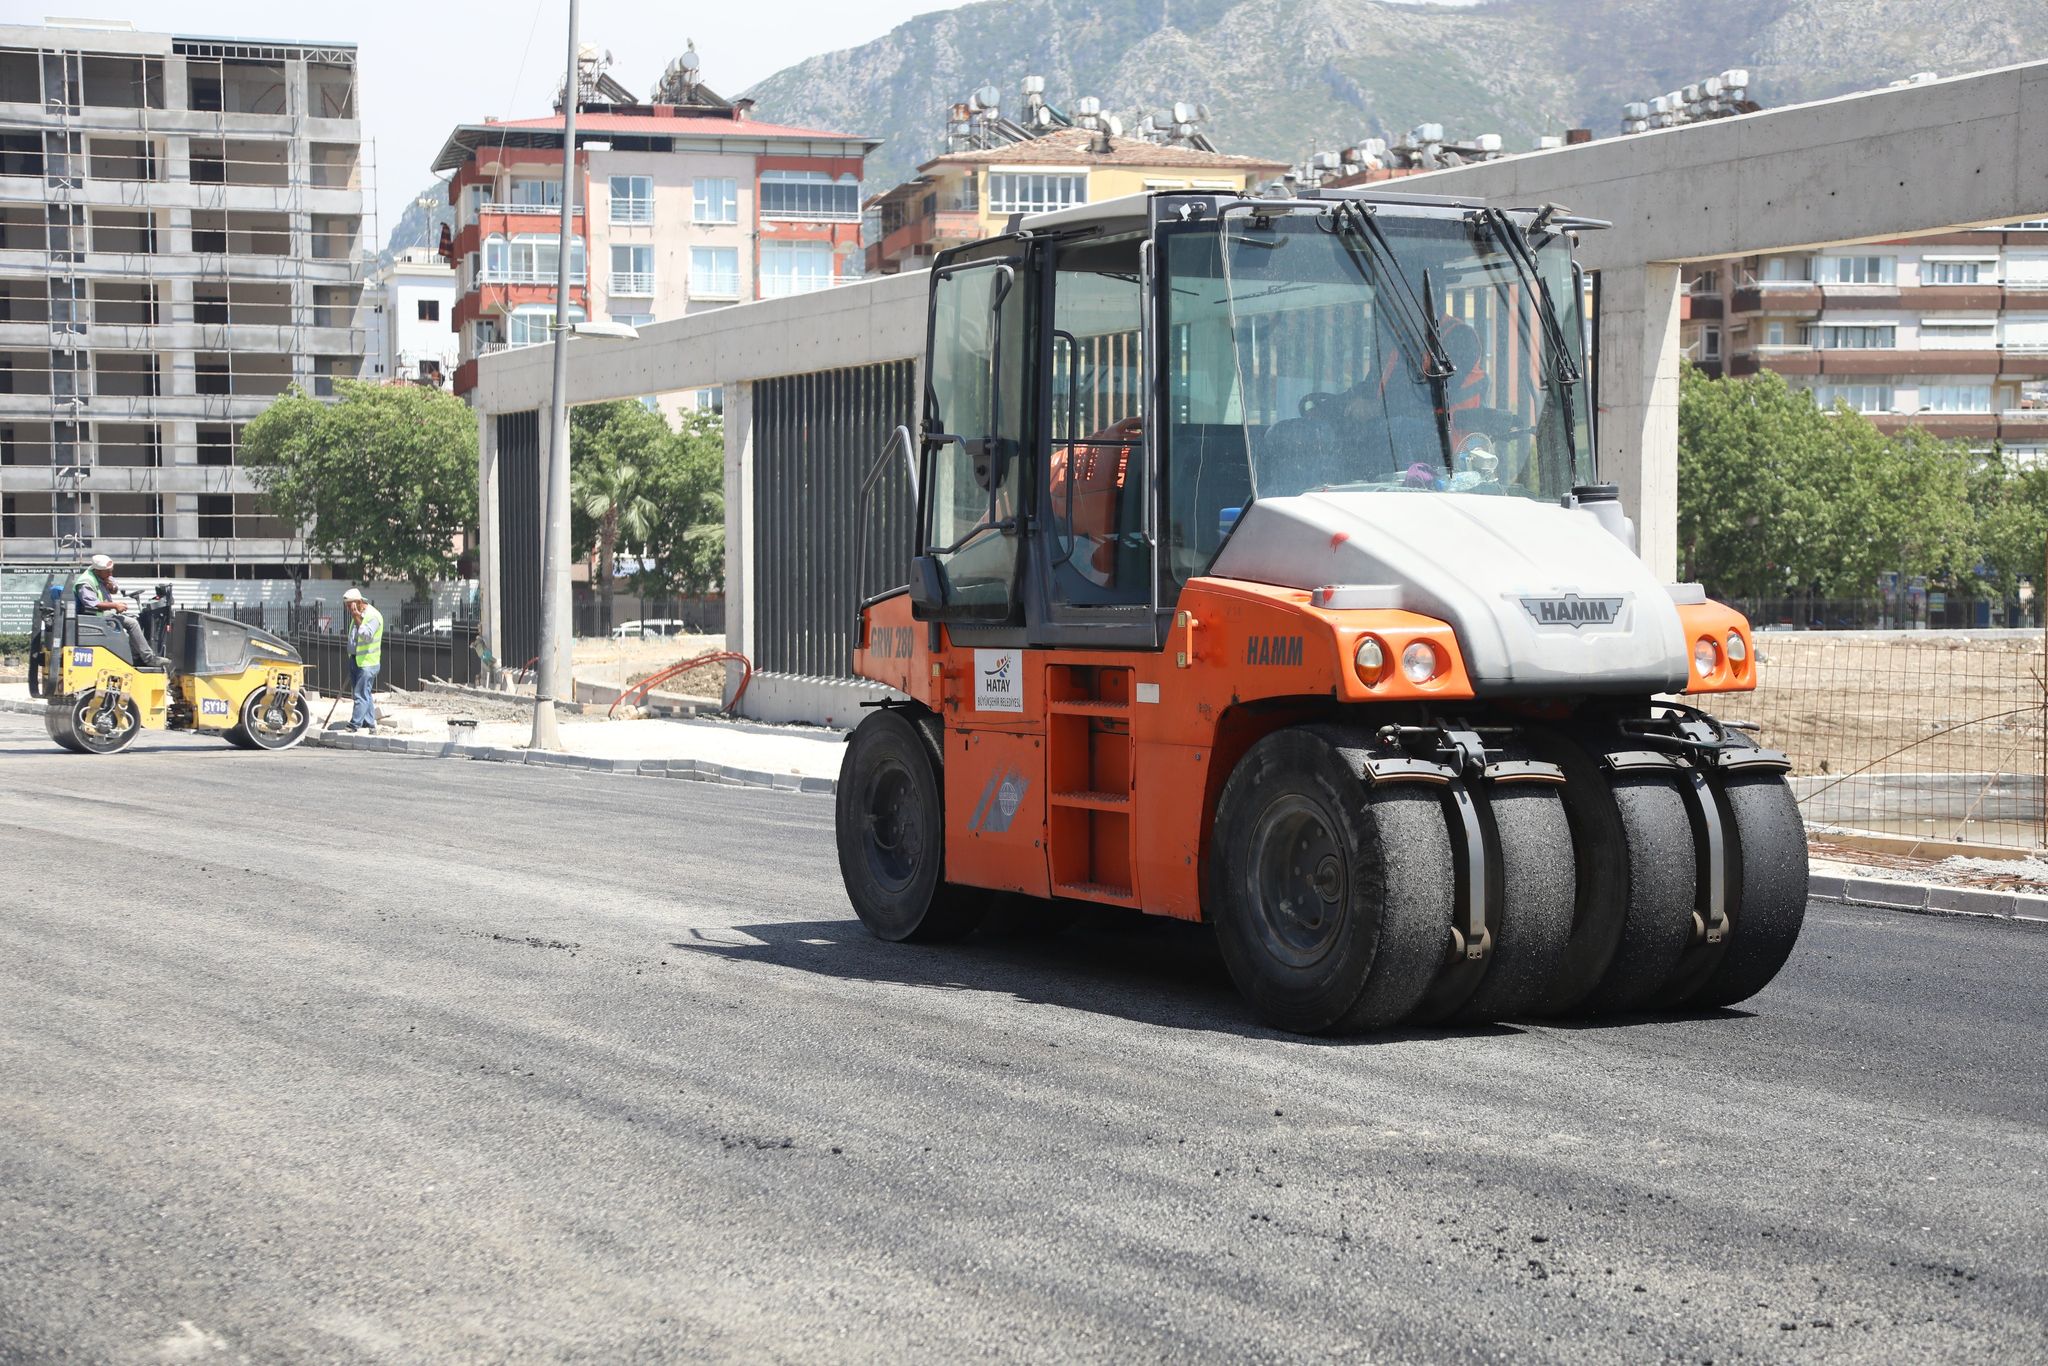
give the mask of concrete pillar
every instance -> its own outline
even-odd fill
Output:
[[[751,567],[754,553],[753,482],[754,477],[752,383],[728,383],[723,386],[725,558],[724,574],[726,648],[754,656]],[[737,665],[727,665],[726,695],[728,699],[739,678]]]
[[[485,684],[493,682],[497,671],[505,667],[499,647],[501,598],[498,582],[500,551],[498,536],[498,489],[499,485],[497,423],[495,415],[479,411],[477,415],[479,463],[478,539],[476,569],[479,586],[479,622],[480,638],[494,663]]]
[[[1677,421],[1679,390],[1680,268],[1677,264],[1656,263],[1601,271],[1598,284],[1598,440],[1600,477],[1619,485],[1625,509],[1635,523],[1642,560],[1668,583],[1677,573]]]

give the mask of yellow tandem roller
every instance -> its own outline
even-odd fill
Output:
[[[116,620],[78,612],[69,594],[52,592],[37,608],[30,663],[31,692],[46,699],[46,729],[59,745],[74,752],[108,754],[124,749],[144,729],[214,733],[240,748],[287,750],[305,737],[310,721],[302,658],[290,644],[275,634],[212,614],[173,608],[161,590],[158,602],[141,610],[140,621],[165,667],[139,668],[133,661],[129,636]]]

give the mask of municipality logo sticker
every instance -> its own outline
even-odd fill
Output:
[[[1021,651],[1013,649],[976,649],[974,653],[975,690],[974,709],[978,711],[1011,712],[1020,713],[1024,710]]]
[[[1550,596],[1521,596],[1518,601],[1539,627],[1565,627],[1574,629],[1617,625],[1627,600],[1625,596],[1601,597],[1584,597],[1574,592]]]

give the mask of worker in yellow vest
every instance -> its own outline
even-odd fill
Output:
[[[350,722],[342,730],[375,730],[377,721],[373,690],[380,669],[384,623],[382,615],[357,589],[352,588],[343,593],[343,602],[350,621],[347,637],[353,674],[353,704]]]

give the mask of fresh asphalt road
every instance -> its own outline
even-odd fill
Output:
[[[106,759],[59,753],[28,717],[0,722],[0,1361],[1276,1360],[2040,1360],[2048,1339],[2048,933],[1818,905],[1787,973],[1748,1009],[1698,1018],[1304,1041],[1248,1025],[1201,930],[1120,921],[929,949],[875,943],[850,915],[835,871],[829,799],[656,780],[330,751],[261,755],[176,736]]]

